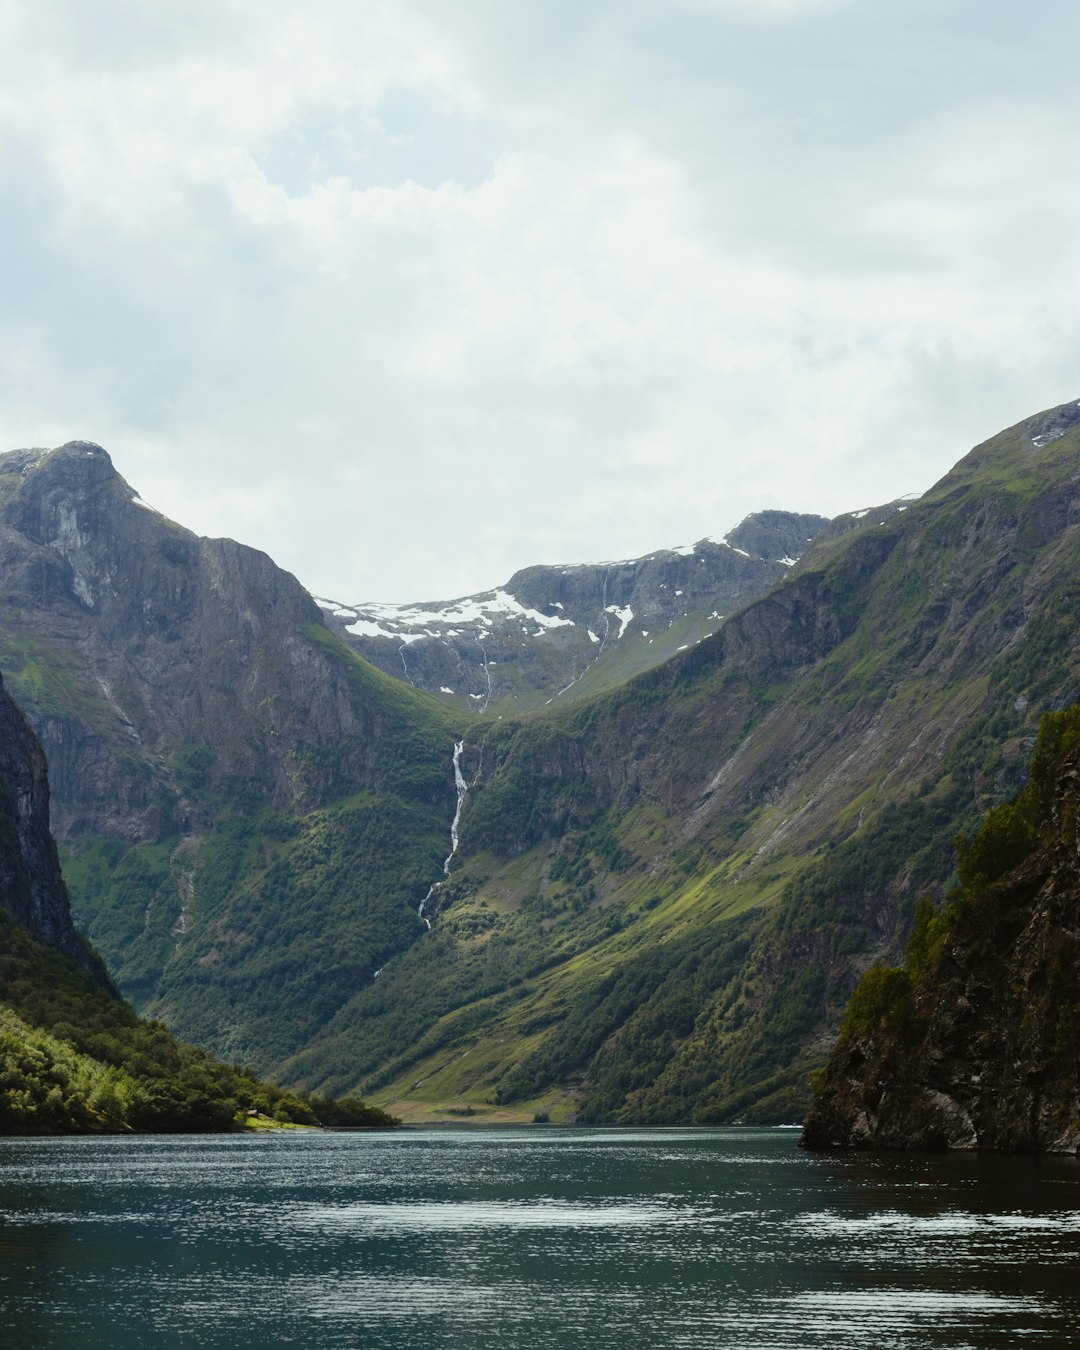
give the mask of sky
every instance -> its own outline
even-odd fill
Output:
[[[0,449],[97,440],[142,497],[188,528],[261,547],[317,594],[347,601],[444,599],[501,584],[520,566],[622,558],[722,534],[750,511],[774,507],[831,515],[926,489],[976,442],[1045,407],[1080,397],[1080,91],[1075,74],[1080,6],[1061,0],[425,0],[0,0]]]

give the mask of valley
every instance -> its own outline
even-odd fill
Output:
[[[76,919],[129,999],[187,1039],[301,1092],[362,1095],[408,1121],[775,1122],[801,1118],[850,993],[869,964],[901,954],[921,895],[942,898],[954,880],[953,838],[1022,784],[1040,716],[1076,700],[1080,413],[1073,403],[1033,416],[975,449],[922,497],[829,521],[777,512],[751,518],[726,538],[621,564],[525,570],[500,589],[463,601],[394,608],[317,602],[264,555],[227,540],[202,540],[145,506],[96,445],[0,456],[0,670],[48,754],[56,831]]]

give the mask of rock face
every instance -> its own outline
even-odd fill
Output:
[[[477,710],[522,711],[547,704],[573,702],[656,665],[715,632],[725,619],[774,587],[830,523],[825,517],[772,510],[751,515],[719,542],[706,538],[692,546],[654,552],[636,560],[569,566],[535,566],[518,571],[502,588],[455,600],[402,605],[321,601],[329,624],[363,656],[384,671],[442,698]]]
[[[340,653],[320,642],[321,612],[298,582],[263,553],[226,539],[201,539],[149,508],[115,470],[106,451],[88,442],[73,442],[54,450],[17,451],[0,456],[0,654],[50,760],[56,837],[67,841],[92,831],[132,841],[157,838],[199,827],[200,811],[192,783],[208,776],[237,785],[277,809],[309,810],[378,779],[379,742],[387,722],[376,698],[357,697]]]
[[[1045,718],[1028,786],[1014,803],[993,810],[960,862],[961,887],[940,915],[924,906],[903,968],[870,971],[852,999],[843,1033],[806,1122],[803,1144],[808,1148],[981,1149],[1014,1152],[1078,1152],[1080,1138],[1080,707]]]
[[[67,892],[61,876],[55,843],[49,831],[49,793],[45,756],[25,720],[0,682],[0,906],[39,942],[77,960],[89,968],[94,967],[86,947],[73,929]]]

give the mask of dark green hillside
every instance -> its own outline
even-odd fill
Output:
[[[942,909],[922,900],[902,967],[872,966],[856,989],[845,1013],[841,1037],[819,1086],[803,1139],[807,1147],[966,1148],[1074,1152],[1080,1147],[1080,942],[1076,929],[1080,874],[1077,866],[1080,781],[1080,706],[1044,718],[1027,785],[1010,803],[991,808],[973,839],[959,838],[958,884]]]
[[[63,956],[37,943],[0,911],[0,1134],[141,1131],[198,1131],[236,1129],[251,1110],[283,1123],[331,1123],[352,1104],[308,1101],[237,1068],[218,1063],[201,1050],[177,1042],[163,1024],[139,1019],[129,1006],[108,995],[94,979]],[[370,1108],[360,1123],[390,1125],[393,1120]]]
[[[954,867],[951,838],[1020,782],[1040,714],[1068,701],[1079,687],[1076,644],[1080,540],[1073,525],[1080,440],[1075,424],[1042,444],[1043,414],[979,447],[925,497],[888,520],[818,544],[778,589],[731,620],[717,636],[618,691],[564,712],[475,731],[481,775],[466,804],[459,894],[436,927],[334,1017],[323,1041],[287,1066],[300,1083],[366,1086],[416,1116],[460,1097],[492,1112],[581,1108],[590,1119],[791,1119],[808,1101],[809,1068],[822,1063],[847,993],[873,955],[900,950],[920,891],[944,892]]]

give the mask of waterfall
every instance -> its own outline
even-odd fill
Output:
[[[492,696],[492,683],[486,650],[482,642],[477,639],[476,644],[480,649],[482,654],[482,666],[486,682],[486,692],[479,709],[481,713],[486,712]],[[456,765],[456,751],[455,753],[455,767]]]
[[[443,865],[443,878],[433,883],[424,899],[420,902],[417,912],[430,930],[433,925],[424,910],[451,874],[451,864],[458,848],[458,829],[468,785],[462,772],[460,762],[464,747],[464,739],[455,743],[453,761],[456,795],[456,808],[451,825],[450,838],[451,847]]]

